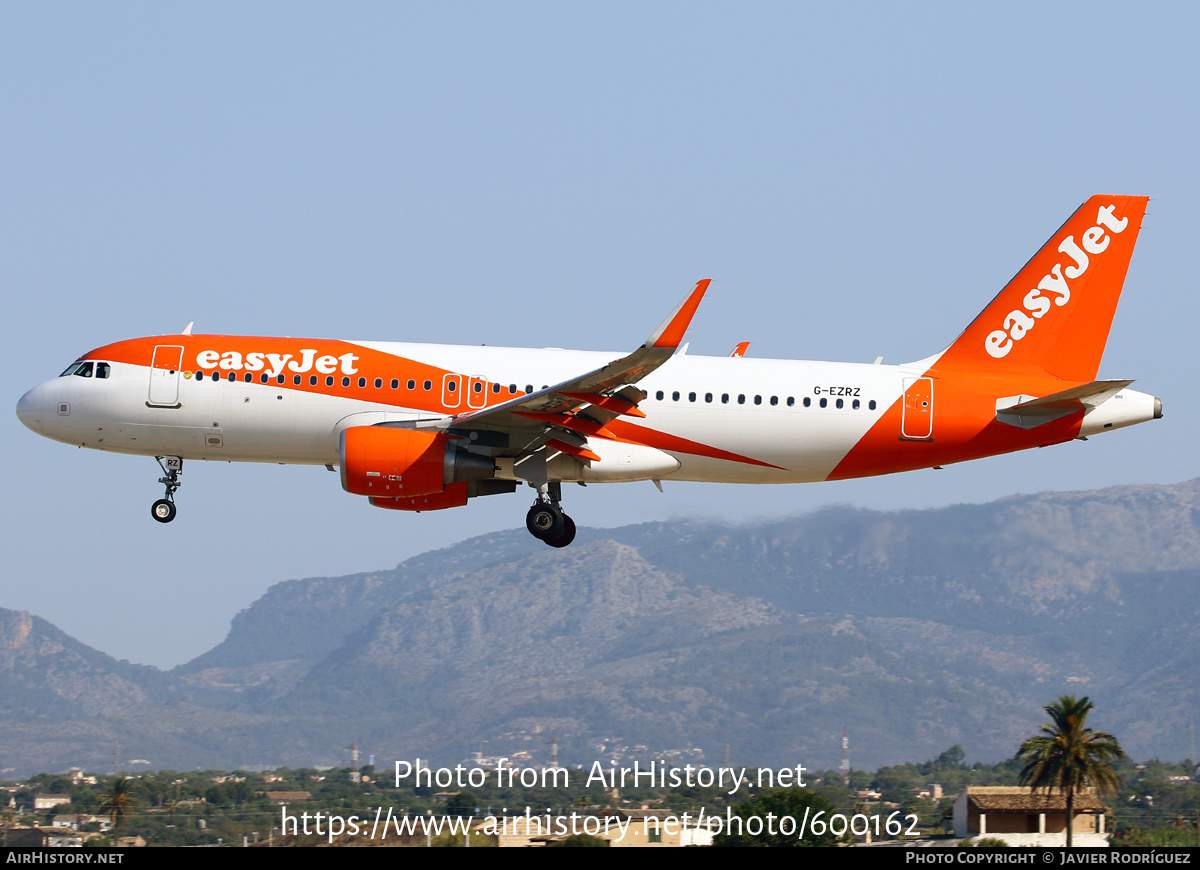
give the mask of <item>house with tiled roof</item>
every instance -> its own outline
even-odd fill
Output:
[[[1009,846],[1064,846],[1066,841],[1066,793],[1060,790],[1034,790],[1028,787],[972,786],[961,793],[954,803],[952,813],[954,835],[961,838],[989,837],[1004,840]],[[1092,788],[1076,792],[1074,802],[1073,845],[1081,847],[1109,846],[1108,835],[1105,830],[1105,815],[1109,810]]]

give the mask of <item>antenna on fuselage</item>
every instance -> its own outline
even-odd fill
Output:
[[[181,333],[181,335],[190,335],[195,321],[193,321],[188,323],[188,324],[185,328]]]

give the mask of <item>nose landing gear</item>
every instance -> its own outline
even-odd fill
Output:
[[[557,482],[550,482],[544,488],[540,486],[538,498],[527,514],[526,522],[527,528],[532,535],[552,547],[561,548],[568,546],[576,537],[576,527],[574,521],[564,513],[559,503],[561,499],[561,485]]]
[[[183,462],[182,458],[175,456],[155,457],[165,475],[157,481],[165,485],[165,496],[152,504],[151,515],[158,523],[169,523],[174,519],[177,513],[177,509],[174,503],[174,493],[182,485],[178,477],[182,472]]]

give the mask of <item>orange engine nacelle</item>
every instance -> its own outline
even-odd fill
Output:
[[[468,452],[456,446],[451,437],[443,433],[382,426],[358,426],[348,428],[341,433],[340,445],[342,486],[347,492],[384,499],[406,499],[418,496],[442,495],[450,484],[456,503],[465,503],[465,481],[492,477],[495,465],[490,458]],[[452,486],[464,482],[462,487]]]
[[[369,500],[372,506],[388,509],[418,512],[439,510],[466,505],[468,498],[466,482],[447,484],[443,492],[424,496],[389,498],[385,497],[371,497]]]

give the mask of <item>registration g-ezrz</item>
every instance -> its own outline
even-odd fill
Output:
[[[841,396],[850,397],[860,397],[860,387],[844,386],[828,386],[824,387],[816,386],[813,389],[814,395],[823,395],[839,397]]]

